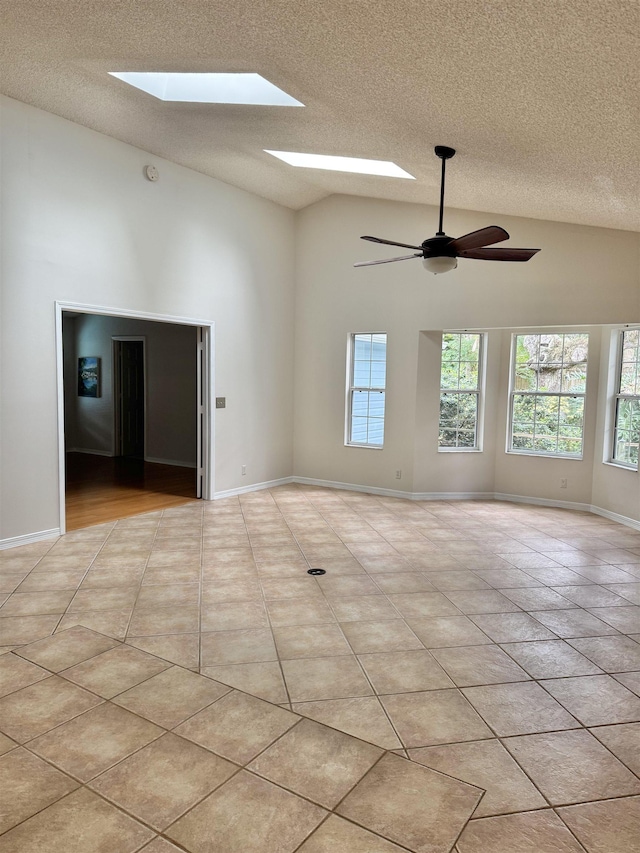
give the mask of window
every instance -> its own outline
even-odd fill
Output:
[[[442,350],[440,392],[439,450],[479,450],[478,431],[480,400],[482,345],[482,335],[471,333],[454,333],[444,332],[442,339]]]
[[[638,470],[638,452],[640,441],[640,329],[621,331],[620,336],[619,357],[615,401],[615,418],[612,462]]]
[[[509,452],[581,458],[583,446],[583,431],[588,349],[588,334],[584,333],[513,335]]]
[[[384,432],[387,334],[382,333],[351,334],[349,349],[348,408],[347,443],[351,445],[382,448]]]

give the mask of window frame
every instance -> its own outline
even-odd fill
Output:
[[[361,331],[348,334],[347,349],[346,382],[346,401],[345,409],[346,415],[345,422],[344,445],[348,447],[376,450],[384,449],[385,434],[387,381],[386,372],[388,361],[388,333],[384,331]],[[383,427],[383,440],[381,444],[376,444],[365,442],[359,442],[351,440],[352,424],[353,398],[355,391],[379,392],[385,394],[385,412],[382,419]],[[370,386],[355,386],[353,382],[355,369],[355,347],[356,337],[362,335],[377,335],[385,335],[385,384],[383,388],[374,388]]]
[[[565,335],[584,334],[588,338],[585,384],[585,392],[561,392],[521,391],[515,389],[516,371],[516,360],[517,338],[521,336],[525,336],[527,332],[512,332],[511,337],[509,377],[509,392],[508,403],[506,444],[505,453],[515,455],[567,460],[583,461],[584,457],[585,426],[587,418],[587,388],[589,373],[589,366],[591,335],[588,331],[547,331],[529,332],[539,337],[548,334]],[[513,448],[513,425],[514,401],[516,395],[521,396],[539,397],[570,398],[583,398],[582,419],[581,450],[580,454],[573,454],[517,448]]]
[[[438,432],[440,432],[440,405],[442,394],[448,392],[458,394],[471,394],[476,395],[476,417],[474,433],[474,445],[470,447],[463,447],[441,446],[438,439],[437,453],[481,453],[483,449],[484,397],[485,385],[484,386],[486,349],[486,334],[481,332],[469,331],[443,330],[442,337],[446,334],[466,335],[475,335],[479,337],[478,360],[478,381],[476,389],[442,389],[442,350],[440,360],[440,375],[438,405]]]
[[[621,392],[624,343],[624,334],[631,331],[640,331],[637,327],[633,326],[617,330],[617,338],[615,348],[615,369],[614,390],[612,395],[611,424],[608,459],[607,463],[629,471],[636,472],[640,471],[640,464],[632,464],[616,458],[616,452],[618,428],[618,420],[619,404],[621,400],[637,401],[640,405],[640,394],[625,394]]]

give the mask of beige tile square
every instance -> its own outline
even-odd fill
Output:
[[[163,608],[135,609],[127,632],[128,636],[146,636],[196,632],[199,628],[199,609],[196,605],[187,607],[169,607]]]
[[[169,667],[170,663],[123,644],[62,672],[63,677],[107,699],[121,693]]]
[[[202,596],[202,605],[208,605],[230,601],[259,601],[263,599],[262,590],[259,581],[253,578],[234,578],[226,580],[218,580],[214,582],[208,582],[203,585]]]
[[[584,849],[551,809],[497,817],[490,817],[470,821],[457,843],[458,853],[544,853],[585,853]]]
[[[453,616],[460,615],[460,611],[443,593],[435,592],[411,593],[389,595],[389,599],[403,616],[410,619],[414,617],[436,617]]]
[[[66,609],[74,594],[73,590],[61,591],[17,592],[10,596],[0,608],[0,617],[15,616],[32,616],[54,614],[62,614]]]
[[[398,611],[392,605],[387,597],[379,592],[375,595],[367,595],[351,597],[331,598],[331,606],[339,622],[368,621],[377,621],[400,618]]]
[[[299,849],[299,853],[335,853],[339,851],[346,853],[402,853],[407,848],[401,848],[385,839],[351,823],[335,815],[331,815],[310,837]]]
[[[394,755],[386,754],[337,808],[338,813],[371,830],[418,853],[448,853],[461,830],[480,800],[483,791]]]
[[[640,793],[640,781],[586,730],[566,731],[505,739],[504,745],[553,806]]]
[[[29,748],[66,772],[85,782],[118,762],[163,734],[163,730],[153,724],[110,703],[104,703],[50,731],[29,743]]]
[[[373,692],[359,665],[355,656],[333,657],[282,661],[282,667],[289,695],[292,702],[310,701],[324,699],[347,698],[371,695]]]
[[[425,572],[424,577],[437,589],[441,591],[458,590],[485,590],[490,589],[490,585],[476,573],[466,570],[436,571]]]
[[[292,853],[318,825],[327,814],[324,810],[277,786],[246,771],[242,771],[167,829],[166,834],[187,849],[196,853],[276,853]]]
[[[279,657],[284,660],[289,659],[316,657],[328,657],[346,654],[352,654],[352,650],[345,638],[338,624],[324,624],[322,625],[294,626],[289,627],[275,628],[273,633]]]
[[[377,587],[385,594],[398,593],[405,593],[435,591],[436,587],[427,577],[427,575],[416,572],[401,573],[401,572],[388,573],[376,573],[373,578]]]
[[[165,728],[172,728],[228,692],[227,687],[212,680],[178,667],[174,666],[117,696],[111,701]]]
[[[18,748],[0,757],[0,834],[46,807],[77,788],[79,783],[60,772],[22,748]]]
[[[273,661],[277,659],[276,651],[272,633],[268,627],[264,629],[232,631],[223,631],[201,634],[201,660],[202,666],[228,665],[243,663]]]
[[[430,653],[425,650],[413,650],[360,655],[359,659],[376,692],[380,694],[390,694],[430,690],[455,686],[452,681]]]
[[[177,727],[176,733],[238,764],[244,765],[299,721],[297,715],[250,695],[234,690]]]
[[[612,606],[628,606],[629,602],[624,598],[612,591],[596,584],[591,585],[567,586],[558,587],[556,591],[570,601],[583,608],[589,607]],[[537,609],[547,610],[546,606]]]
[[[0,733],[0,756],[5,754],[16,747],[17,745],[16,743],[6,736]]]
[[[464,688],[463,693],[499,737],[575,728],[577,724],[574,718],[544,690],[537,683],[516,683]]]
[[[132,608],[135,602],[139,589],[137,585],[129,587],[118,587],[110,589],[80,589],[75,595],[69,606],[69,612],[105,611]]]
[[[80,789],[40,812],[0,837],[0,853],[81,853],[133,853],[154,836],[154,833],[88,790]]]
[[[60,617],[59,615],[43,615],[39,616],[7,616],[0,619],[0,646],[9,645],[21,645],[34,642],[42,638],[50,636],[55,629]]]
[[[485,790],[484,795],[474,814],[475,818],[546,807],[546,801],[498,740],[486,740],[474,742],[451,744],[409,750],[409,757],[414,761]]]
[[[48,677],[50,673],[38,666],[10,652],[0,656],[0,697],[10,693]]]
[[[638,845],[640,820],[640,796],[621,799],[613,799],[602,802],[571,806],[557,810],[560,816],[590,853],[630,853],[639,849]]]
[[[482,645],[478,646],[435,649],[432,653],[435,658],[453,680],[456,686],[463,687],[530,680],[530,676],[503,651],[494,645]]]
[[[312,598],[322,598],[322,591],[315,577],[305,575],[304,577],[292,578],[271,578],[265,577],[261,578],[261,584],[265,600]],[[334,583],[343,580],[361,580],[368,581],[374,592],[378,592],[374,584],[365,577],[344,579],[334,578]]]
[[[447,596],[460,611],[466,614],[489,614],[518,612],[520,608],[511,600],[496,590],[488,590],[448,591]]]
[[[21,593],[47,591],[65,590],[74,591],[79,586],[85,575],[85,569],[71,569],[54,572],[33,573],[24,579],[17,590]]]
[[[199,558],[195,557],[188,560],[175,559],[171,552],[167,553],[169,565],[151,565],[145,570],[142,581],[142,586],[153,585],[170,585],[174,584],[187,585],[200,582],[200,573]],[[159,563],[158,558],[155,563]]]
[[[627,672],[640,671],[640,644],[625,636],[615,636],[613,637],[599,637],[575,639],[568,641],[571,645],[601,668],[606,672]]]
[[[53,676],[23,688],[0,699],[0,727],[4,733],[18,742],[23,743],[84,712],[104,701],[57,676]]]
[[[636,606],[622,607],[618,606],[616,607],[589,608],[591,614],[623,633],[627,634],[640,632],[640,607]]]
[[[202,667],[201,674],[276,704],[287,703],[289,699],[285,686],[279,662],[262,662],[231,665]]]
[[[52,671],[57,672],[101,653],[118,645],[114,640],[82,627],[76,627],[61,632],[19,650],[17,654]]]
[[[409,618],[408,622],[411,628],[427,648],[434,648],[488,644],[492,641],[465,615],[446,617],[437,617]]]
[[[96,632],[121,641],[125,638],[127,628],[131,618],[132,608],[108,611],[88,611],[67,613],[60,622],[56,632],[64,631],[77,626],[81,626]]]
[[[165,839],[158,837],[149,844],[145,846],[141,849],[140,853],[181,853],[180,849]]]
[[[553,640],[549,641],[540,641],[502,644],[502,648],[513,658],[535,679],[600,674],[601,670],[590,661],[563,640]]]
[[[585,726],[591,726],[640,721],[640,698],[632,693],[616,680],[607,675],[546,680],[541,683],[546,690]]]
[[[496,643],[504,643],[534,640],[550,640],[557,639],[556,635],[546,628],[533,617],[525,613],[503,613],[501,614],[483,614],[470,616],[474,623]],[[569,611],[559,611],[564,614]]]
[[[532,614],[536,619],[562,638],[590,637],[611,635],[616,633],[615,629],[598,619],[590,613],[579,608],[569,610],[537,611]]]
[[[135,604],[137,611],[147,609],[188,606],[199,605],[199,584],[188,584],[148,585],[140,588]]]
[[[595,727],[589,731],[600,741],[619,759],[636,774],[640,776],[640,722],[634,723]]]
[[[307,798],[327,808],[333,808],[364,775],[384,753],[380,748],[310,720],[302,720],[253,761],[248,769]]]
[[[437,744],[477,740],[492,737],[492,732],[461,693],[456,688],[418,693],[408,693],[382,696],[381,701],[405,747],[418,747]]]
[[[223,602],[203,606],[201,610],[201,631],[230,631],[234,630],[268,628],[269,622],[264,602],[259,601],[241,601],[237,602]]]
[[[198,669],[200,649],[200,634],[188,634],[162,635],[155,636],[131,638],[126,639],[127,644],[188,669]]]
[[[144,572],[144,565],[136,566],[128,566],[98,567],[97,562],[89,570],[84,577],[80,586],[81,589],[97,589],[102,588],[109,589],[117,587],[132,587],[137,586],[141,583]]]
[[[300,625],[322,624],[335,622],[335,617],[331,609],[325,601],[320,598],[310,599],[286,599],[270,600],[266,602],[271,624],[275,627],[282,627]]]
[[[224,782],[238,770],[237,766],[188,741],[171,734],[167,733],[92,781],[90,787],[127,811],[158,830],[162,830],[179,817],[192,806]]]
[[[340,626],[355,654],[406,650],[423,648],[423,644],[403,620],[395,618],[390,620],[367,622],[368,621],[343,622]]]
[[[401,743],[377,697],[361,697],[359,698],[327,700],[292,704],[292,710],[300,714],[388,750],[401,748]]]
[[[545,587],[537,586],[530,588],[506,589],[500,589],[500,592],[524,610],[527,611],[537,611],[558,609],[562,610],[567,609],[572,609],[577,606],[568,599],[562,596],[561,592],[564,587],[558,587],[556,591]],[[587,589],[590,587],[583,587]]]

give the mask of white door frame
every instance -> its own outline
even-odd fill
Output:
[[[214,321],[159,314],[55,300],[56,370],[57,382],[57,401],[59,498],[60,534],[66,533],[66,510],[65,506],[66,486],[65,458],[64,391],[62,318],[63,312],[112,316],[123,318],[192,326],[200,330],[202,357],[202,398],[198,420],[202,425],[202,493],[201,497],[205,500],[213,500],[214,492],[214,419],[215,415],[214,394],[214,339],[215,325]]]

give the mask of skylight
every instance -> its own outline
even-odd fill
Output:
[[[410,179],[415,179],[414,177],[391,161],[385,161],[337,156],[276,151],[263,149],[268,153],[293,166],[344,172]]]
[[[242,104],[277,106],[305,106],[257,73],[169,73],[147,72],[108,72],[113,76],[163,101],[206,103]]]

